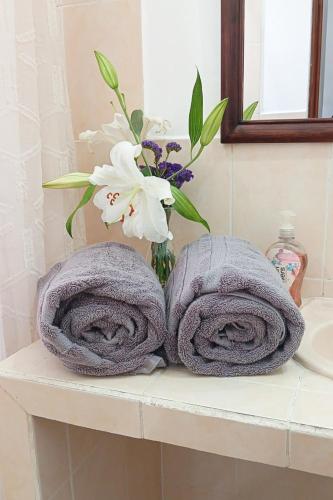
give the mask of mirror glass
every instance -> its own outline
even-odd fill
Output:
[[[245,0],[244,63],[244,93],[243,97],[244,109],[257,100],[258,104],[252,115],[252,119],[263,120],[318,118],[333,118],[333,0],[271,0]]]

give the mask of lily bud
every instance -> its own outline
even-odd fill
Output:
[[[98,63],[101,74],[104,80],[109,87],[114,90],[118,88],[119,83],[118,82],[118,78],[117,73],[114,67],[106,56],[101,53],[97,51],[95,51],[95,55]]]
[[[200,139],[201,146],[205,147],[213,140],[219,129],[221,125],[224,115],[224,113],[228,103],[228,98],[225,98],[215,107],[206,119],[203,125],[202,131]]]
[[[43,186],[44,188],[55,189],[61,189],[80,188],[90,186],[89,178],[91,174],[78,172],[74,172],[63,176],[51,181],[44,183]]]

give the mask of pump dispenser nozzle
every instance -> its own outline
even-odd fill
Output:
[[[289,210],[282,210],[281,212],[280,210],[281,221],[281,225],[279,230],[279,234],[280,238],[294,238],[295,236],[295,226],[293,222],[296,215],[293,211]]]

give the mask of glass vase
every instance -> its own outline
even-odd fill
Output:
[[[176,260],[171,241],[168,239],[161,243],[151,242],[151,264],[163,288],[165,286],[168,280],[169,276],[171,272],[174,267]],[[166,215],[168,224],[169,225],[171,214],[171,208],[165,208]]]

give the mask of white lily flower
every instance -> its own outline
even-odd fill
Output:
[[[88,142],[89,145],[106,142],[114,145],[121,141],[125,141],[134,142],[134,138],[125,116],[120,113],[115,113],[114,120],[110,123],[102,125],[100,130],[95,131],[89,130],[80,133],[79,140]],[[143,127],[141,135],[141,140],[158,136],[164,135],[171,126],[169,122],[159,117],[147,117],[145,116],[143,120]]]
[[[143,138],[152,139],[157,136],[164,136],[171,127],[170,121],[164,119],[160,117],[144,117],[143,123],[142,136]]]
[[[136,165],[135,158],[141,154],[141,145],[133,145],[127,141],[122,141],[112,148],[110,155],[112,165],[96,166],[89,180],[93,185],[104,186],[94,197],[94,203],[102,212],[102,220],[109,224],[122,221],[124,234],[129,237],[135,236],[139,238],[145,238],[150,241],[160,243],[173,237],[169,231],[165,211],[161,202],[167,205],[172,205],[175,201],[172,196],[170,183],[165,179],[152,176],[145,177]]]

